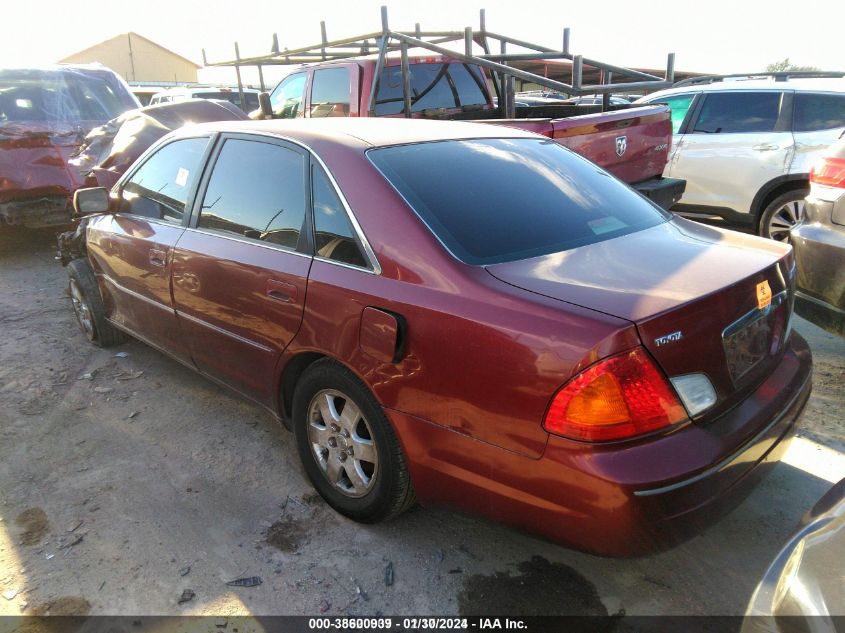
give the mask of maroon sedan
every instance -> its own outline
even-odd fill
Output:
[[[458,506],[589,551],[617,556],[662,547],[717,516],[783,453],[811,391],[811,355],[804,340],[791,330],[795,269],[790,246],[697,224],[667,214],[595,165],[548,139],[519,130],[468,123],[409,120],[326,119],[204,124],[170,134],[145,153],[112,189],[79,190],[74,204],[86,218],[84,256],[68,264],[74,309],[89,339],[105,347],[130,334],[262,405],[292,428],[305,470],[328,503],[344,515],[368,523],[392,517],[418,500]]]

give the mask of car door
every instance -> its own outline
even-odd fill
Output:
[[[218,140],[211,166],[203,178],[190,223],[175,250],[173,260],[173,296],[178,319],[196,365],[204,373],[268,407],[275,402],[274,370],[280,355],[300,327],[312,257],[306,211],[311,201],[308,193],[307,152],[293,145],[265,137],[246,135],[224,135]]]
[[[87,247],[97,275],[102,282],[109,316],[111,320],[137,337],[185,361],[190,359],[187,347],[179,334],[171,298],[170,282],[173,248],[183,232],[201,168],[204,163],[210,140],[208,135],[174,140],[161,146],[148,156],[118,184],[118,213],[100,217],[89,225]]]
[[[675,144],[668,173],[671,177],[684,179],[688,182],[680,204],[701,207],[715,207],[742,213],[750,213],[753,199],[762,186],[771,180],[786,173],[792,156],[794,144],[791,129],[791,93],[777,90],[758,91],[729,90],[721,92],[705,92]]]
[[[845,133],[845,94],[841,93],[796,92],[794,98],[793,133],[795,141],[795,152],[789,172],[807,174],[815,161],[822,158],[828,147]]]

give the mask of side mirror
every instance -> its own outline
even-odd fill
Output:
[[[109,191],[103,187],[94,187],[75,190],[73,198],[73,207],[76,215],[78,216],[107,213],[110,211],[110,200]]]
[[[259,105],[259,109],[261,114],[262,119],[269,120],[273,118],[272,107],[269,94],[265,92],[261,92],[258,96]]]

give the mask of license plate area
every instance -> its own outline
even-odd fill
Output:
[[[765,308],[752,310],[727,327],[722,334],[723,347],[730,376],[735,384],[767,356],[777,353],[781,346],[783,337],[783,319],[776,319],[775,311],[786,302],[787,293],[783,292],[772,298],[771,304]],[[777,331],[773,337],[773,328]]]

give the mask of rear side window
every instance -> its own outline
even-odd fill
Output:
[[[673,134],[678,134],[681,126],[685,118],[693,100],[694,94],[685,94],[683,95],[676,95],[657,99],[650,103],[664,103],[670,107],[672,128]]]
[[[433,142],[376,149],[368,152],[369,158],[451,253],[467,264],[485,265],[549,254],[609,239],[659,224],[667,218],[657,208],[597,166],[552,141],[532,139],[476,139]]]
[[[201,165],[202,157],[208,142],[208,138],[193,138],[174,141],[165,145],[149,157],[124,186],[122,192],[121,212],[168,221],[179,224],[183,220],[187,199]]]
[[[314,209],[315,243],[316,256],[359,267],[367,267],[367,263],[355,236],[355,232],[346,211],[324,171],[314,165],[312,178]]]
[[[350,109],[350,77],[348,68],[342,67],[314,71],[312,82],[310,116],[315,118],[320,117],[345,117],[349,115]]]
[[[305,159],[300,153],[277,145],[256,141],[227,139],[215,163],[204,197],[198,223],[198,227],[229,233],[293,249],[297,249],[304,222],[306,205],[305,186]]]
[[[697,133],[741,133],[770,132],[775,130],[780,111],[782,92],[726,92],[707,94],[693,131]]]
[[[816,94],[799,92],[795,94],[794,111],[794,132],[801,132],[834,129],[845,126],[845,94]]]
[[[478,66],[458,63],[422,63],[410,65],[410,84],[412,112],[421,112],[425,110],[442,108],[451,109],[472,106],[482,106],[488,104],[482,71]],[[384,68],[380,78],[375,111],[378,116],[404,113],[403,80],[400,65]]]

